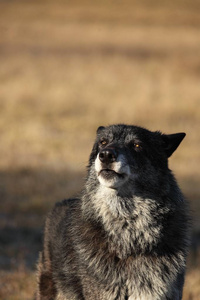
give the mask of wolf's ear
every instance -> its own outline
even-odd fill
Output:
[[[172,154],[177,148],[185,136],[187,134],[183,133],[175,133],[177,134],[172,134],[168,135],[162,134],[162,137],[164,144],[165,151],[167,155],[167,157],[170,157]]]
[[[100,128],[99,126],[96,132],[98,135],[105,127],[104,126],[100,126]]]

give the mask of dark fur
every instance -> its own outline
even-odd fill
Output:
[[[186,134],[164,135],[159,132],[152,132],[136,126],[114,125],[106,128],[102,127],[98,129],[95,143],[90,157],[86,184],[81,199],[69,199],[57,204],[47,219],[45,232],[44,249],[41,255],[38,270],[38,283],[37,300],[63,299],[68,300],[128,300],[178,300],[182,299],[186,257],[188,249],[188,212],[187,205],[174,177],[168,167],[168,158],[176,149]],[[123,161],[123,167],[130,175],[122,183],[113,187],[104,187],[112,176],[116,176],[117,184],[119,178],[123,178],[124,174],[117,175],[110,171],[115,163],[101,162],[98,155],[103,150],[115,151],[121,160],[115,167],[120,168]],[[101,174],[102,185],[99,180],[97,170],[99,166],[104,166],[105,172]],[[105,145],[100,142],[105,140]]]

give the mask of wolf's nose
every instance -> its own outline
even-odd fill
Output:
[[[101,162],[106,164],[113,163],[115,160],[116,162],[117,157],[117,153],[116,150],[109,148],[105,149],[102,149],[99,154],[99,158]]]

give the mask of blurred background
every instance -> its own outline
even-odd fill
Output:
[[[0,7],[0,299],[13,300],[32,299],[36,285],[35,267],[39,252],[42,248],[42,235],[45,217],[56,201],[72,196],[81,191],[86,173],[86,168],[97,126],[117,123],[125,123],[143,126],[151,130],[160,130],[165,133],[187,132],[187,136],[170,160],[170,167],[174,172],[183,191],[189,201],[193,215],[193,236],[184,291],[184,300],[196,300],[200,299],[200,155],[200,122],[200,0],[145,0],[135,1],[103,0],[99,1],[75,0],[71,1],[53,0],[6,1],[0,0]]]

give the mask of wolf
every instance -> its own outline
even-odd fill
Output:
[[[44,237],[44,246],[38,266],[38,277],[37,300],[160,300],[181,300],[189,244],[190,220],[188,206],[168,165],[168,159],[177,148],[185,136],[186,133],[164,134],[159,131],[153,132],[141,127],[121,124],[98,128],[95,142],[90,156],[86,181],[84,189],[80,197],[66,200],[56,204],[54,208],[47,218]]]

